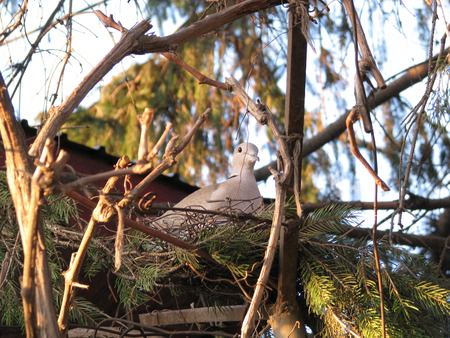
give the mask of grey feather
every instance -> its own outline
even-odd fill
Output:
[[[228,213],[236,212],[241,213],[258,214],[262,208],[262,198],[253,172],[254,166],[258,158],[258,148],[254,145],[250,143],[242,143],[235,148],[233,156],[231,175],[225,182],[204,187],[187,196],[184,199],[174,206],[174,208],[183,208],[195,210],[213,210]],[[159,227],[178,234],[183,231],[182,228],[188,226],[189,218],[193,211],[180,211],[172,210],[167,212],[155,221],[154,224]],[[210,216],[208,222],[220,223],[226,222],[226,218],[217,216],[211,220]]]

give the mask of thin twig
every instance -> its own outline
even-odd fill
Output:
[[[441,39],[441,48],[437,58],[436,59],[432,58],[434,39],[434,33],[437,17],[437,3],[434,1],[435,7],[433,11],[432,26],[432,34],[430,34],[429,51],[428,71],[427,73],[428,79],[426,86],[425,92],[420,101],[409,113],[409,117],[411,118],[416,114],[415,118],[409,127],[402,144],[402,150],[400,155],[399,174],[398,172],[400,190],[399,191],[399,205],[397,209],[394,213],[391,219],[391,231],[393,229],[395,216],[398,216],[398,221],[396,222],[402,226],[402,214],[405,209],[404,205],[412,167],[416,145],[421,128],[426,106],[432,92],[434,84],[437,78],[439,67],[448,59],[442,57],[445,53],[445,42],[447,37],[446,33]],[[411,147],[405,169],[403,174],[403,158],[405,150],[407,135],[414,124],[414,128],[413,137],[410,143]]]
[[[148,149],[148,135],[150,127],[153,122],[154,118],[154,110],[147,107],[144,111],[142,115],[138,115],[138,119],[140,123],[141,127],[140,142],[139,141],[138,156],[137,163],[146,163],[149,150]]]
[[[209,107],[197,120],[194,124],[191,129],[186,135],[179,143],[176,147],[174,144],[177,137],[173,137],[169,142],[166,148],[163,161],[149,174],[138,184],[118,203],[119,207],[124,207],[129,204],[140,196],[146,187],[155,179],[167,169],[175,164],[176,162],[175,158],[188,144],[194,135],[200,127],[206,120],[211,112]]]
[[[21,63],[21,67],[17,68],[9,80],[8,85],[9,86],[18,74],[21,73],[16,85],[11,94],[11,97],[13,97],[20,84],[22,83],[22,79],[29,64],[40,43],[52,25],[53,19],[57,14],[59,12],[65,1],[66,0],[60,0],[51,14],[45,24],[40,31],[40,33],[34,42],[32,43],[29,51],[24,59]],[[46,137],[43,141],[45,142]]]
[[[21,24],[22,19],[27,11],[28,11],[27,6],[28,8],[28,0],[25,0],[19,7],[18,11],[15,14],[11,20],[11,22],[13,18],[17,16],[16,21],[12,24],[8,24],[5,29],[1,32],[0,33],[0,47],[4,42],[7,37],[18,28]]]
[[[344,5],[353,25],[354,35],[357,35],[357,39],[355,43],[359,44],[360,48],[363,58],[364,62],[368,65],[369,70],[371,71],[380,89],[381,88],[385,88],[386,84],[383,77],[381,73],[377,67],[376,62],[370,50],[370,48],[365,36],[361,23],[355,9],[354,5],[353,0],[343,0]]]
[[[169,60],[175,63],[184,69],[195,77],[199,82],[199,84],[205,84],[225,90],[229,91],[230,87],[225,83],[218,81],[212,79],[204,75],[194,68],[182,60],[179,56],[174,53],[164,52],[160,54]]]

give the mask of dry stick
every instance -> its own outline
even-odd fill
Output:
[[[199,82],[199,84],[205,84],[229,91],[230,87],[225,83],[218,81],[212,79],[207,77],[188,64],[178,57],[175,53],[164,52],[160,54],[169,60],[175,63],[193,75]]]
[[[280,234],[281,225],[284,215],[284,211],[286,195],[286,188],[281,184],[277,182],[276,187],[276,198],[274,208],[274,214],[269,238],[264,256],[263,264],[260,273],[250,305],[242,324],[241,331],[241,337],[246,338],[251,337],[254,330],[254,323],[266,286],[275,255]],[[276,172],[273,176],[277,177]]]
[[[134,174],[139,175],[147,173],[154,166],[147,162],[146,164],[140,165],[137,164],[131,167],[117,170],[112,170],[96,174],[83,177],[74,181],[61,186],[58,188],[64,193],[79,188],[85,187],[89,183],[101,180],[107,179],[114,176],[119,176],[117,177]]]
[[[173,126],[173,125],[170,121],[166,126],[164,131],[163,133],[147,157],[147,161],[150,161],[154,159],[159,152],[162,146],[164,141],[169,133]]]
[[[358,115],[357,108],[355,105],[352,109],[346,120],[346,124],[347,126],[350,145],[351,150],[353,154],[364,166],[369,172],[374,179],[376,184],[381,187],[385,191],[389,191],[390,189],[386,184],[377,174],[370,165],[364,158],[360,152],[357,144],[354,130],[352,125],[356,122]]]
[[[237,80],[233,78],[227,78],[226,82],[232,89],[248,110],[257,120],[260,124],[267,124],[272,131],[277,141],[283,163],[282,174],[272,171],[276,181],[276,197],[271,229],[262,267],[260,273],[250,305],[242,324],[241,335],[244,338],[251,337],[254,329],[254,323],[266,286],[276,251],[277,243],[279,239],[284,210],[286,194],[286,184],[289,180],[293,170],[293,165],[292,160],[289,155],[289,150],[284,136],[281,131],[268,107],[261,104],[257,104],[251,100],[247,93],[243,89]]]
[[[68,316],[75,292],[74,287],[85,287],[77,283],[78,277],[88,249],[90,242],[92,239],[99,223],[106,222],[115,214],[115,211],[111,204],[107,199],[107,196],[113,188],[118,180],[117,175],[109,178],[102,191],[99,201],[94,209],[90,220],[84,234],[78,250],[72,258],[73,258],[67,271],[63,273],[65,280],[65,287],[58,323],[61,331],[64,332],[67,330],[68,320]],[[122,156],[117,163],[116,168],[119,169],[125,165],[127,165],[127,161]]]
[[[115,254],[114,258],[115,272],[116,272],[120,269],[122,261],[123,248],[124,232],[124,223],[123,218],[124,220],[123,210],[116,205],[114,206],[118,217],[116,236],[114,249],[115,247]]]
[[[209,116],[211,109],[207,108],[205,112],[199,117],[191,129],[186,135],[179,143],[177,147],[174,144],[177,137],[173,137],[169,142],[166,148],[163,161],[147,176],[128,193],[117,205],[122,208],[128,205],[133,201],[137,199],[137,197],[141,195],[145,188],[155,179],[167,169],[175,164],[176,162],[175,158],[187,145],[200,127]]]
[[[147,107],[144,111],[142,115],[138,115],[138,119],[140,123],[141,127],[140,141],[139,143],[138,156],[137,163],[146,163],[148,154],[148,135],[150,127],[153,122],[154,118],[154,110]]]
[[[178,238],[165,233],[148,227],[142,224],[132,220],[124,216],[123,221],[125,225],[131,228],[142,232],[148,235],[166,242],[173,245],[192,252],[201,257],[211,261],[215,261],[210,255],[209,253],[189,243],[183,241]],[[65,194],[77,202],[88,208],[92,210],[96,207],[96,203],[85,197],[73,191],[67,191]]]
[[[371,52],[359,19],[354,7],[353,0],[343,0],[344,5],[353,25],[354,25],[355,35],[357,35],[357,43],[359,44],[361,53],[362,53],[363,61],[367,67],[372,73],[380,89],[381,88],[385,88],[386,84],[384,79],[376,64],[375,60]]]

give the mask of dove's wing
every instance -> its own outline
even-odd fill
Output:
[[[233,159],[232,170],[232,174],[228,180],[219,184],[215,184],[202,188],[187,196],[174,207],[177,208],[185,208],[201,210],[216,210],[226,212],[235,211],[247,213],[256,213],[261,210],[262,200],[253,172],[254,164],[258,158],[257,155],[258,151],[257,147],[249,143],[242,143],[235,149]],[[168,229],[178,229],[189,216],[189,212],[173,210],[167,212],[155,222],[158,226]]]

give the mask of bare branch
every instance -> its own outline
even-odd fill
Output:
[[[148,227],[141,224],[126,217],[124,217],[123,220],[125,225],[131,228],[142,232],[148,235],[162,240],[175,246],[191,251],[201,257],[207,259],[211,261],[215,261],[207,252],[202,250],[191,244],[183,241],[177,238],[167,234]],[[85,197],[75,192],[71,191],[67,191],[66,195],[73,199],[77,202],[91,209],[92,210],[96,208],[96,203]]]
[[[141,41],[140,52],[141,54],[154,52],[170,52],[175,50],[178,46],[208,33],[213,32],[222,26],[226,24],[250,14],[260,11],[282,4],[284,2],[277,0],[245,0],[218,12],[207,16],[203,19],[188,27],[166,37],[146,36]]]
[[[140,142],[139,141],[138,156],[137,163],[146,163],[148,154],[148,135],[150,127],[153,122],[154,116],[154,110],[149,108],[145,108],[143,114],[138,116],[138,119],[140,123],[141,127]]]
[[[1,32],[0,33],[0,46],[4,43],[5,39],[21,25],[21,23],[22,19],[27,11],[28,4],[28,0],[25,0],[19,7],[19,9],[13,17],[17,17],[14,23],[10,25],[8,24],[5,29]]]
[[[356,27],[354,27],[355,34],[354,34],[357,38],[355,43],[359,43],[361,53],[362,53],[364,63],[366,63],[368,68],[372,73],[380,89],[386,88],[386,84],[383,77],[381,73],[377,67],[375,60],[371,52],[360,21],[358,16],[355,10],[354,5],[352,0],[343,0],[344,5],[348,14],[350,15],[351,22],[356,24]]]
[[[64,272],[65,284],[64,293],[58,320],[58,325],[63,333],[67,331],[68,319],[69,310],[72,304],[73,298],[75,294],[75,288],[78,282],[78,277],[90,243],[95,233],[98,224],[109,220],[115,215],[116,211],[109,201],[107,196],[114,187],[118,179],[117,175],[109,178],[103,189],[99,200],[94,209],[90,220],[84,234],[78,250],[72,257],[68,270]],[[116,165],[116,169],[119,170],[128,165],[128,163],[123,157],[118,160]]]
[[[170,121],[166,126],[166,127],[163,133],[157,142],[154,146],[152,150],[149,154],[147,158],[147,161],[151,161],[159,152],[163,144],[163,142],[166,138],[173,126],[173,125]]]
[[[405,200],[405,208],[409,210],[432,210],[444,208],[450,208],[450,197],[439,199],[430,199],[415,195],[411,194],[409,198]],[[353,206],[357,208],[371,210],[369,209],[373,209],[373,202],[350,201],[346,202],[338,201],[332,201],[328,202],[310,203],[305,203],[301,206],[305,212],[310,212],[317,209],[327,206],[331,204],[342,205],[349,205]],[[393,210],[397,209],[399,204],[399,200],[393,200],[395,201],[378,202],[378,210]]]
[[[178,57],[179,56],[174,53],[165,52],[161,53],[161,54],[169,60],[177,64],[191,74],[198,80],[200,84],[205,84],[225,90],[229,91],[230,87],[225,83],[218,81],[212,79],[207,77],[186,63]]]
[[[350,145],[351,150],[354,156],[361,162],[371,175],[374,179],[376,184],[381,187],[385,191],[389,191],[390,189],[383,180],[381,180],[377,174],[370,165],[364,158],[359,151],[356,140],[355,133],[353,128],[353,124],[354,124],[359,114],[357,111],[357,107],[355,105],[347,118],[347,126]]]
[[[65,0],[60,0],[44,25],[35,41],[33,42],[29,51],[24,59],[21,64],[21,67],[18,67],[12,76],[8,85],[10,85],[20,71],[21,73],[20,77],[17,81],[17,85],[12,92],[11,96],[13,97],[19,85],[24,74],[26,69],[31,61],[32,57],[36,51],[40,43],[45,36],[48,31],[52,26],[52,23],[54,18],[64,4]]]

